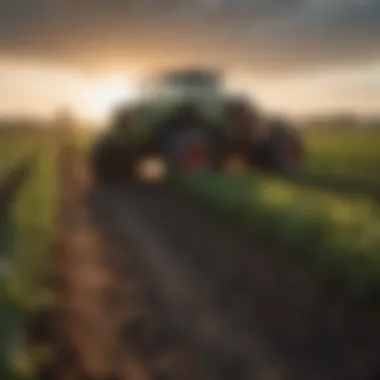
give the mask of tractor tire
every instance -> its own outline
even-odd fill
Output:
[[[168,167],[169,172],[175,174],[195,173],[197,174],[208,173],[216,170],[220,167],[222,152],[222,146],[219,136],[205,124],[201,123],[193,125],[174,125],[167,129],[160,143],[160,150]]]
[[[222,160],[224,143],[222,135],[217,127],[207,121],[197,107],[190,103],[184,103],[182,107],[168,120],[164,121],[159,127],[160,133],[156,138],[157,150],[163,158],[168,168],[168,172],[173,174],[198,173],[205,173],[217,170],[220,166]]]
[[[272,133],[265,139],[256,143],[252,149],[254,159],[262,169],[272,172],[286,174],[297,170],[304,159],[304,148],[300,136],[295,132],[290,133],[286,130],[278,131]]]
[[[95,177],[99,183],[112,183],[124,181],[130,178],[132,165],[130,152],[126,148],[106,139],[99,142],[99,144],[94,149],[92,158]]]

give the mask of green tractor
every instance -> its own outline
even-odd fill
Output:
[[[299,133],[284,120],[272,120],[264,116],[247,98],[234,95],[225,90],[220,73],[199,69],[171,71],[159,77],[152,83],[144,87],[145,91],[138,100],[120,108],[115,112],[111,125],[95,145],[92,158],[96,177],[101,182],[106,182],[125,179],[135,179],[156,180],[164,177],[169,173],[204,173],[212,171],[237,171],[255,168],[280,173],[288,172],[297,168],[304,158],[304,148]]]

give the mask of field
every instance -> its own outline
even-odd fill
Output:
[[[309,184],[315,186],[322,186],[341,191],[359,193],[365,193],[373,195],[377,198],[380,194],[380,179],[378,175],[380,171],[380,132],[350,131],[315,131],[304,133],[305,139],[307,145],[308,159],[300,174],[296,175],[295,180],[302,184]]]
[[[349,131],[304,133],[310,157],[299,172],[286,179],[272,178],[259,174],[233,178],[222,175],[209,176],[202,178],[186,178],[183,184],[186,190],[213,210],[237,220],[257,233],[268,236],[308,259],[326,276],[338,280],[356,296],[366,296],[380,293],[380,211],[378,200],[380,193],[380,179],[378,175],[380,167],[380,134]]]
[[[273,178],[256,173],[235,177],[223,175],[215,175],[199,178],[185,178],[182,183],[184,190],[214,212],[220,213],[239,222],[243,227],[265,238],[270,238],[282,250],[307,260],[317,270],[329,279],[336,280],[357,297],[378,296],[380,292],[380,177],[380,134],[372,132],[338,131],[324,132],[304,132],[309,156],[301,171],[288,179]],[[52,297],[43,286],[43,276],[46,271],[46,259],[57,225],[59,172],[56,165],[59,154],[60,141],[54,133],[12,133],[8,131],[0,135],[0,176],[4,178],[9,170],[21,159],[36,152],[36,161],[26,182],[17,194],[16,200],[11,206],[10,217],[6,225],[8,235],[14,243],[9,246],[2,242],[2,265],[6,268],[1,296],[0,325],[0,348],[6,355],[8,365],[0,370],[12,372],[29,379],[33,377],[35,364],[44,356],[45,351],[40,348],[34,348],[30,355],[26,355],[25,329],[32,316],[52,301]],[[87,151],[93,140],[93,135],[81,133],[76,137],[76,146]]]
[[[310,158],[307,168],[308,173],[321,172],[332,177],[338,175],[352,176],[359,179],[364,178],[373,179],[380,170],[380,132],[340,131],[334,131],[328,132],[324,131],[306,132],[304,133]]]

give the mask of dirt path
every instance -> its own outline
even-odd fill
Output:
[[[99,188],[93,195],[93,203],[99,215],[117,230],[119,241],[132,242],[140,254],[140,266],[145,269],[147,277],[151,278],[178,331],[190,345],[202,350],[209,363],[218,362],[215,370],[220,372],[219,378],[252,379],[375,379],[379,374],[380,344],[379,308],[356,304],[349,300],[300,263],[272,244],[261,242],[243,233],[224,221],[210,217],[165,189],[158,190],[142,186],[130,186],[123,188]],[[220,377],[227,372],[227,377]]]
[[[194,358],[194,354],[176,335],[166,316],[162,306],[149,285],[149,280],[140,272],[131,248],[124,245],[121,249],[110,235],[106,223],[100,223],[95,219],[91,209],[86,201],[88,193],[93,186],[90,170],[83,155],[68,147],[62,154],[61,166],[61,197],[62,211],[60,221],[61,231],[53,251],[52,284],[57,296],[57,303],[49,318],[50,322],[49,337],[55,352],[53,363],[46,371],[43,377],[47,379],[68,380],[116,380],[213,379],[207,371]],[[108,226],[111,233],[114,226]]]
[[[61,156],[61,204],[60,233],[53,254],[52,279],[58,303],[50,318],[52,324],[50,333],[55,349],[54,362],[44,378],[62,380],[115,380],[119,379],[144,380],[281,380],[378,379],[380,374],[380,341],[379,308],[356,304],[345,298],[308,269],[273,244],[255,239],[226,222],[207,215],[169,190],[152,188],[147,186],[101,187],[94,184],[85,156],[68,147]]]

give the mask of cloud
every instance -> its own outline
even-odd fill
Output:
[[[270,75],[340,65],[350,65],[380,58],[380,2],[375,0],[192,0],[72,0],[0,0],[0,55],[64,62],[86,68],[122,66],[135,67],[144,70],[183,62],[215,64],[259,75]]]

